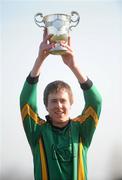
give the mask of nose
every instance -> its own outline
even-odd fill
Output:
[[[59,100],[56,105],[57,107],[61,108],[62,106],[62,104]]]

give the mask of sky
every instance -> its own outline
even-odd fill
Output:
[[[0,142],[0,179],[5,180],[9,179],[10,180],[33,180],[33,167],[31,151],[27,141],[25,135],[22,125],[19,106],[19,96],[25,80],[31,70],[38,53],[39,45],[42,39],[42,34],[43,30],[36,25],[34,21],[34,15],[39,12],[43,13],[44,16],[49,14],[58,13],[65,13],[70,15],[72,11],[77,11],[80,15],[80,22],[77,27],[73,28],[70,34],[72,47],[75,53],[75,58],[81,69],[93,82],[101,93],[103,101],[102,110],[99,123],[93,138],[91,146],[88,153],[88,172],[89,180],[117,180],[122,179],[122,120],[122,82],[121,78],[122,64],[122,2],[109,0],[103,1],[86,1],[77,0],[75,1],[66,0],[58,1],[47,0],[43,1],[9,1],[5,0],[0,2],[0,39],[0,95]],[[84,105],[83,95],[76,78],[68,68],[63,63],[59,56],[50,55],[44,63],[38,86],[38,102],[39,114],[43,119],[47,113],[43,104],[42,98],[44,89],[47,84],[52,81],[58,79],[68,82],[71,86],[74,94],[75,102],[72,108],[71,117],[74,117],[80,114]]]

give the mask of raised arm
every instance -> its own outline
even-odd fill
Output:
[[[37,98],[37,84],[41,69],[42,64],[43,62],[49,54],[49,50],[52,46],[48,41],[50,37],[49,35],[48,37],[46,30],[44,31],[43,40],[41,44],[40,44],[38,56],[31,71],[24,84],[23,88],[21,92],[20,99],[20,106],[23,123],[26,135],[31,147],[32,147],[38,138],[40,129],[40,125],[41,125],[46,122],[38,117]]]
[[[49,50],[54,46],[54,44],[50,44],[49,41],[49,40],[51,36],[52,35],[48,35],[47,32],[47,31],[45,28],[43,36],[43,40],[40,45],[39,47],[39,51],[38,56],[35,62],[31,72],[31,77],[35,77],[40,75],[41,69],[42,64],[46,58],[49,54]]]
[[[61,43],[63,44],[61,45],[65,47],[69,50],[67,50],[66,54],[62,55],[63,62],[69,67],[76,77],[81,84],[85,82],[85,80],[86,82],[88,78],[87,77],[83,72],[81,72],[80,68],[78,66],[77,62],[76,62],[73,50],[71,48],[70,37],[68,37],[68,44]]]
[[[90,143],[91,143],[92,137],[96,128],[96,124],[97,125],[101,110],[101,101],[102,103],[101,95],[93,84],[91,80],[81,71],[75,60],[75,57],[70,45],[70,37],[67,45],[62,43],[62,46],[67,47],[68,49],[67,53],[61,56],[65,64],[69,67],[76,77],[80,84],[81,89],[82,88],[84,96],[85,104],[83,111],[82,111],[81,115],[72,120],[75,122],[79,123],[81,138],[82,136],[82,141],[85,146],[89,147]]]

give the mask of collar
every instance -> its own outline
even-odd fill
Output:
[[[48,115],[45,116],[45,117],[48,123],[49,122],[53,128],[61,130],[65,129],[67,126],[68,128],[71,123],[70,118],[67,124],[63,127],[59,127],[55,126],[52,124],[52,120],[50,116]]]

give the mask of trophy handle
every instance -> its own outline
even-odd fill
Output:
[[[34,16],[34,20],[37,26],[39,26],[41,28],[45,28],[45,26],[39,24],[44,23],[43,16],[43,14],[42,13],[38,13]]]
[[[79,15],[76,11],[72,11],[71,14],[71,22],[75,23],[75,24],[70,26],[69,29],[72,30],[72,27],[76,27],[78,24],[80,20],[80,16]],[[72,20],[73,15],[74,17]]]

